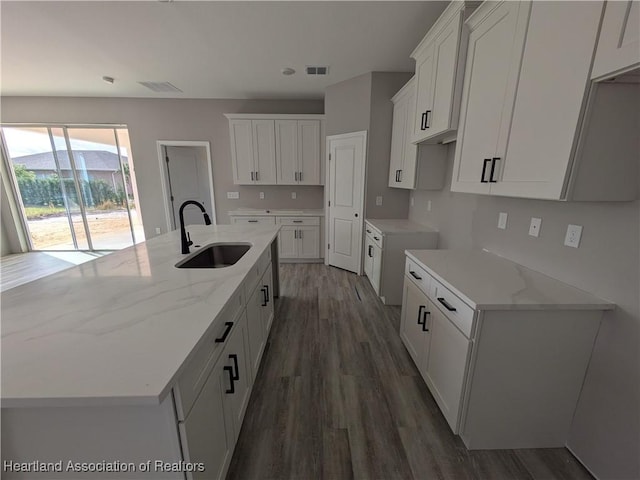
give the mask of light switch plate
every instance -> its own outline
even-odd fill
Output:
[[[155,229],[155,233],[159,235],[160,233],[161,235],[161,229],[160,227],[156,227]]]
[[[292,192],[291,194],[291,198],[294,199],[298,198],[297,197],[297,196],[296,192]]]
[[[383,197],[381,196],[376,196],[376,206],[382,206],[383,204]]]
[[[499,215],[498,224],[498,228],[501,229],[506,229],[508,214],[504,212],[500,212]]]
[[[567,232],[565,238],[564,245],[575,248],[579,247],[582,231],[583,226],[577,225],[569,224],[567,228]]]
[[[227,198],[230,199],[239,199],[239,192],[227,192]]]
[[[534,237],[538,237],[540,232],[542,219],[540,218],[535,217],[531,217],[531,219],[529,231],[529,235]]]
[[[265,197],[265,196],[264,192],[259,192],[259,197],[260,199],[264,199]]]

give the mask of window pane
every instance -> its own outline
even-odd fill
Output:
[[[134,230],[135,242],[139,243],[145,240],[142,218],[140,211],[138,194],[133,161],[131,154],[131,150],[128,130],[124,128],[117,128],[116,133],[125,170],[125,178],[127,195],[133,228]]]

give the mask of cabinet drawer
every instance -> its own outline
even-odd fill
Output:
[[[433,302],[445,315],[453,323],[469,338],[472,338],[473,328],[474,310],[461,300],[461,299],[435,279],[432,279],[431,289]]]
[[[405,276],[413,281],[422,291],[425,295],[429,295],[430,293],[429,289],[431,284],[431,277],[424,269],[411,259],[407,258],[405,268]]]
[[[266,224],[271,225],[275,224],[275,217],[271,216],[242,216],[238,217],[231,217],[232,223],[237,224],[246,224],[244,223],[253,224]]]
[[[213,366],[224,349],[225,343],[234,329],[240,313],[246,303],[244,289],[240,288],[233,295],[220,314],[216,325],[209,334],[205,335],[204,340],[195,353],[178,379],[175,389],[178,420],[183,421],[189,413]]]
[[[371,240],[374,244],[381,248],[382,248],[383,244],[383,236],[381,232],[366,221],[365,226],[365,230],[366,234]]]
[[[282,225],[294,225],[292,226],[301,225],[320,225],[320,217],[301,217],[283,216],[281,217],[276,217],[276,223]]]

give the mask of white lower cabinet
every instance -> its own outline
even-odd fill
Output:
[[[460,436],[468,449],[554,448],[565,446],[584,377],[604,310],[611,309],[612,305],[562,283],[490,254],[435,250],[411,250],[406,262],[400,336],[452,431]]]
[[[279,235],[279,258],[283,260],[304,260],[317,259],[321,258],[320,251],[320,217],[276,217],[276,222],[282,226]]]

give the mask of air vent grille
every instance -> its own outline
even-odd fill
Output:
[[[328,75],[329,67],[327,66],[305,66],[305,71],[307,75],[317,76],[321,76]]]
[[[181,92],[183,91],[173,85],[169,82],[162,82],[144,81],[138,82],[138,83],[151,90],[158,93],[170,93]]]

